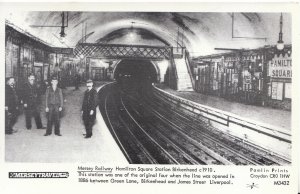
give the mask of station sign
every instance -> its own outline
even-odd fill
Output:
[[[57,47],[52,47],[52,51],[55,53],[60,54],[65,54],[69,55],[73,54],[73,48],[69,48]]]
[[[39,62],[34,62],[34,66],[37,67],[43,67],[43,63]]]
[[[292,61],[291,57],[285,57],[279,56],[281,57],[276,57],[272,59],[269,63],[269,76],[272,78],[292,78]]]

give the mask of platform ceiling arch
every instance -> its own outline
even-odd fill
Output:
[[[227,13],[201,12],[197,13],[193,12],[178,12],[174,13],[168,12],[69,12],[69,25],[65,31],[67,35],[63,43],[58,39],[60,30],[59,28],[34,28],[29,25],[60,25],[61,21],[61,12],[13,12],[6,17],[11,22],[55,46],[75,46],[82,37],[82,30],[86,21],[87,26],[87,42],[125,43],[129,42],[133,44],[156,44],[160,45],[169,44],[176,47],[177,42],[183,43],[193,55],[203,55],[216,53],[214,47],[249,48],[254,48],[269,44],[274,46],[278,39],[280,13],[234,13],[234,32],[235,36],[260,37],[265,37],[267,41],[256,39],[232,39],[232,13]],[[284,22],[283,29],[283,38],[285,43],[291,43],[291,15],[287,13],[283,13],[283,18]],[[128,37],[133,28],[136,40],[130,41]]]

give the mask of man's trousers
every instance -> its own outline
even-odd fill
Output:
[[[52,127],[54,124],[54,133],[56,134],[60,134],[60,115],[59,106],[55,105],[51,105],[49,108],[48,106],[49,110],[47,117],[48,121],[47,119],[47,127],[46,134],[50,134],[49,135],[52,133]]]

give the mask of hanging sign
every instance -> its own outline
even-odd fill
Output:
[[[292,78],[292,61],[291,57],[284,57],[280,56],[272,59],[269,63],[269,75],[273,78]]]

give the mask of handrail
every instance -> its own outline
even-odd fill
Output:
[[[172,58],[172,62],[174,70],[174,74],[177,81],[178,79],[178,74],[175,61],[173,57]]]
[[[173,54],[173,49],[170,54],[171,56],[170,55],[171,68],[172,66],[171,71],[172,69],[171,74],[173,78],[173,75],[172,75],[174,72],[175,80],[172,79],[171,82],[173,82],[175,86],[174,88],[177,90],[178,76],[177,70]]]
[[[155,90],[154,91],[160,92],[162,96],[166,96],[176,102],[178,102],[178,101],[188,107],[189,110],[195,111],[201,115],[209,120],[214,121],[226,126],[229,126],[229,122],[230,123],[236,124],[249,129],[266,135],[280,140],[289,143],[291,143],[291,136],[290,131],[270,125],[266,124],[267,123],[262,123],[241,117],[232,113],[224,111],[203,105],[197,103],[171,94],[155,86],[154,85]]]
[[[192,85],[192,86],[195,91],[195,81],[190,68],[191,68],[190,66],[189,55],[189,51],[188,53],[187,49],[185,49],[184,57],[186,62],[186,64],[190,78]]]

